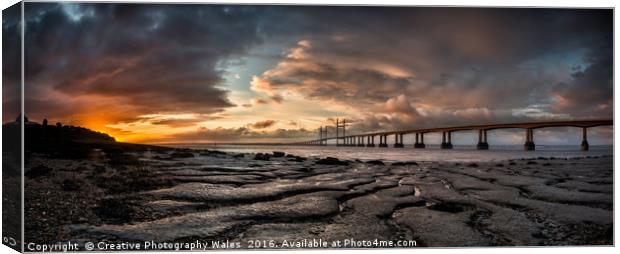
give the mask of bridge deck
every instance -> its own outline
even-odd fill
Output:
[[[569,127],[588,128],[592,127],[613,125],[613,120],[605,119],[603,120],[582,120],[560,121],[529,122],[525,123],[514,123],[492,124],[457,126],[430,128],[425,128],[404,130],[394,131],[378,132],[339,136],[339,139],[354,137],[379,136],[401,134],[421,133],[440,132],[450,132],[474,130],[483,130],[506,129],[511,128],[530,129],[534,129],[550,127]],[[326,138],[313,140],[311,141],[324,141],[337,139],[335,136]]]

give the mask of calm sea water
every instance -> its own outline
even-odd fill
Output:
[[[580,151],[579,146],[553,146],[537,145],[535,151],[524,151],[522,146],[491,146],[490,150],[477,150],[471,146],[455,146],[454,149],[440,149],[439,146],[427,145],[426,149],[414,149],[413,147],[397,148],[379,148],[323,146],[284,146],[238,145],[217,145],[195,144],[176,144],[171,146],[181,148],[206,149],[211,149],[229,152],[246,153],[270,153],[274,151],[280,151],[290,154],[307,157],[336,157],[342,159],[376,160],[395,161],[406,161],[410,160],[421,161],[494,161],[512,159],[546,157],[566,158],[592,156],[613,155],[613,146],[609,145],[603,146],[591,146],[589,151]]]

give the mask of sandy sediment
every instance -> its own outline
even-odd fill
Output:
[[[350,239],[363,240],[415,240],[418,246],[448,247],[459,246],[538,246],[561,245],[612,245],[613,217],[613,160],[612,156],[566,159],[545,158],[477,163],[344,161],[336,159],[308,158],[278,154],[267,156],[191,150],[133,152],[111,158],[101,155],[97,159],[65,160],[33,154],[27,168],[26,191],[26,219],[26,242],[51,243],[64,240],[153,241],[175,242],[220,240],[239,241],[245,248],[248,240],[289,240],[320,239],[327,241]]]

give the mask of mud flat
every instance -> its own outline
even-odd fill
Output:
[[[111,158],[104,153],[84,159],[64,160],[41,154],[32,154],[27,167],[26,198],[26,242],[49,243],[66,240],[83,241],[94,239],[108,242],[143,241],[176,242],[226,240],[239,243],[246,248],[249,240],[300,241],[315,239],[330,241],[350,239],[361,240],[415,240],[417,246],[449,247],[458,246],[546,246],[569,245],[611,245],[613,236],[613,156],[581,158],[545,158],[477,163],[431,162],[345,161],[334,158],[306,158],[278,153],[262,155],[227,153],[207,150],[171,149],[154,151],[133,151]]]

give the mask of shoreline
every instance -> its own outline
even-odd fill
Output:
[[[416,240],[420,246],[442,247],[475,246],[608,245],[614,241],[607,234],[612,225],[613,156],[588,156],[568,159],[554,158],[519,159],[488,162],[453,162],[427,161],[393,162],[374,160],[343,160],[335,158],[309,158],[279,152],[268,154],[235,153],[204,149],[138,149],[132,146],[120,145],[129,149],[120,153],[107,153],[95,148],[85,158],[68,160],[45,154],[32,154],[28,166],[26,181],[26,216],[33,218],[26,223],[28,241],[49,243],[61,240],[90,239],[107,239],[112,242],[157,239],[164,241],[185,241],[190,239],[241,241],[274,238],[306,239],[317,237],[327,240],[351,238],[359,239]],[[442,232],[451,232],[459,237],[452,239],[442,239]],[[569,233],[574,226],[590,233]],[[196,218],[211,218],[199,224]],[[507,217],[522,224],[508,223]]]
[[[274,151],[280,151],[306,157],[334,157],[342,159],[351,160],[359,159],[364,160],[403,161],[409,160],[424,161],[449,161],[453,162],[466,161],[474,162],[479,161],[498,161],[510,159],[526,159],[542,157],[568,158],[594,156],[613,155],[613,147],[605,145],[596,146],[592,146],[590,151],[585,152],[574,146],[548,146],[542,145],[535,151],[523,151],[522,146],[513,145],[503,146],[494,146],[489,150],[479,150],[474,147],[468,146],[455,146],[454,149],[442,149],[438,146],[431,146],[424,149],[418,149],[408,146],[404,148],[377,148],[355,147],[316,146],[215,146],[193,145],[186,144],[184,145],[170,146],[174,148],[207,149],[235,153],[271,153]]]

